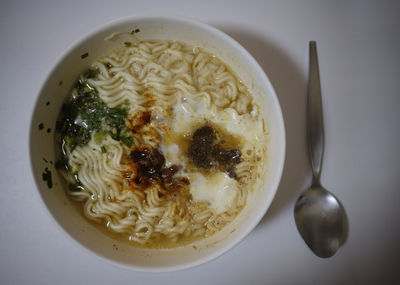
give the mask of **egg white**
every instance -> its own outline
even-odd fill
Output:
[[[209,122],[223,129],[228,133],[238,138],[243,144],[250,145],[257,144],[262,137],[259,136],[263,133],[263,127],[262,120],[259,119],[260,114],[256,107],[252,112],[239,115],[235,109],[231,108],[219,109],[208,102],[206,97],[201,97],[197,99],[189,99],[182,97],[174,107],[173,112],[174,117],[171,124],[170,133],[164,137],[177,136],[190,136],[194,129],[205,122]],[[217,213],[225,212],[231,206],[238,194],[239,183],[234,179],[222,172],[216,172],[206,175],[189,166],[189,162],[187,156],[184,152],[183,147],[173,139],[165,139],[161,144],[161,149],[166,159],[166,166],[174,164],[181,165],[183,169],[178,173],[187,177],[190,182],[189,189],[194,201],[207,201],[212,209]]]

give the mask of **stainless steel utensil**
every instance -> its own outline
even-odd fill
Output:
[[[347,233],[347,219],[344,209],[338,199],[332,194],[323,188],[320,183],[320,175],[324,146],[324,138],[320,82],[316,43],[314,40],[309,43],[309,79],[308,92],[307,115],[307,128],[309,151],[313,175],[312,183],[311,187],[301,194],[295,205],[294,212],[295,221],[299,232],[306,243],[317,256],[324,258],[332,257],[345,240]]]

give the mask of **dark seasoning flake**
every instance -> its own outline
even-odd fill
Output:
[[[131,33],[132,34],[139,33],[140,31],[140,29],[138,28],[136,28],[132,30]]]
[[[193,134],[188,150],[188,154],[195,166],[202,169],[207,170],[219,169],[227,174],[232,178],[236,178],[235,167],[241,160],[241,153],[239,149],[224,146],[223,140],[218,139],[219,134],[215,129],[208,125],[205,126],[198,128]]]
[[[50,170],[46,167],[43,173],[42,174],[42,180],[48,183],[47,184],[47,185],[49,189],[51,189],[53,185],[52,178],[52,174]]]

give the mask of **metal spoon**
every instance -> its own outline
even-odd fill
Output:
[[[320,175],[324,146],[324,138],[320,82],[316,43],[314,40],[309,43],[310,58],[308,95],[307,126],[309,153],[313,175],[312,183],[311,187],[301,194],[296,203],[294,210],[295,221],[299,232],[306,243],[317,256],[324,258],[331,257],[343,243],[347,234],[347,218],[343,207],[335,196],[323,188],[320,184]]]

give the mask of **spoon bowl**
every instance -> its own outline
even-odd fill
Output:
[[[342,244],[345,233],[345,222],[343,214],[343,209],[340,203],[335,196],[326,190],[321,186],[315,186],[308,189],[300,195],[295,206],[295,221],[298,229],[302,237],[306,243],[315,254],[320,257],[325,258],[333,256]]]

